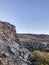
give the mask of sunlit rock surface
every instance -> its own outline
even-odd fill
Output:
[[[4,22],[0,21],[0,65],[30,65],[31,63],[29,59],[29,57],[31,54],[29,51],[18,43],[18,39],[16,33],[15,26],[6,22]]]

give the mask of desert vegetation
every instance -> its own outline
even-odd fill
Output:
[[[49,65],[49,52],[41,52],[37,50],[36,50],[32,52],[32,57],[31,55],[32,60],[30,61],[32,61],[32,65]]]

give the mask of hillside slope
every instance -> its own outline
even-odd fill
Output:
[[[45,51],[49,51],[49,35],[41,34],[40,35],[36,34],[18,34],[18,37],[20,41],[21,45],[25,47],[31,51],[36,50]]]
[[[30,52],[25,48],[19,44],[17,34],[15,28],[15,26],[11,24],[7,23],[9,22],[4,22],[0,21],[0,65],[30,65],[30,63],[31,63],[29,59],[29,55],[31,55],[31,52]]]
[[[21,41],[26,40],[30,40],[35,41],[33,40],[38,41],[48,41],[49,43],[49,35],[43,34],[18,34],[18,36],[20,40]]]

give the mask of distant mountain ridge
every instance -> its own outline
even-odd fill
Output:
[[[34,40],[36,40],[39,41],[37,40],[41,41],[39,40],[44,41],[49,41],[49,35],[43,34],[18,34],[19,39],[25,39],[23,40],[28,39],[29,39],[33,41]]]

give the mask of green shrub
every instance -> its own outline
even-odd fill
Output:
[[[32,56],[30,57],[32,57],[32,61],[34,65],[49,65],[49,53],[48,52],[44,52],[36,51],[36,50],[32,52]]]

